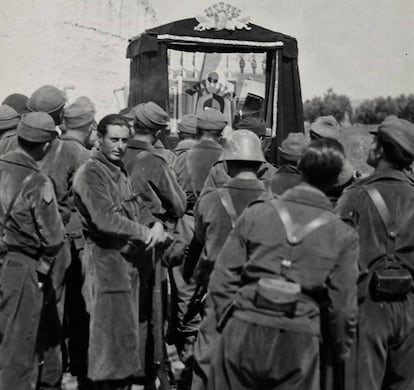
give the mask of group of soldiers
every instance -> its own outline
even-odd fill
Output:
[[[280,145],[278,168],[266,161],[264,150],[266,123],[257,117],[245,117],[223,138],[223,129],[229,125],[223,113],[213,108],[196,115],[184,115],[179,124],[179,142],[172,151],[164,146],[169,115],[154,102],[146,102],[95,121],[95,107],[87,97],[80,97],[69,105],[63,92],[46,84],[27,97],[18,93],[8,96],[0,107],[0,390],[60,389],[64,370],[76,377],[79,389],[130,389],[135,383],[151,389],[175,386],[179,389],[414,389],[414,292],[414,183],[410,174],[414,156],[414,124],[394,116],[387,117],[374,132],[366,161],[374,170],[372,174],[357,178],[339,140],[340,126],[332,116],[318,118],[310,127],[309,138],[300,132],[292,132]],[[175,347],[183,366],[179,379],[174,379],[166,361],[166,343]]]

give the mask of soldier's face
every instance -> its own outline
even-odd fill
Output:
[[[111,125],[107,125],[107,132],[105,136],[101,138],[100,149],[103,154],[112,162],[117,165],[121,161],[125,154],[127,146],[127,143],[130,137],[130,130],[127,126]]]

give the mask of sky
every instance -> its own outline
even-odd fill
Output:
[[[259,0],[255,1],[233,0],[228,3],[242,9],[243,15],[250,16],[251,22],[272,30],[293,36],[297,39],[299,51],[299,69],[304,100],[323,95],[329,88],[333,88],[336,93],[348,95],[353,100],[366,99],[382,96],[397,96],[402,93],[406,94],[414,93],[414,0],[406,0]],[[216,3],[210,0],[148,0],[155,12],[158,25],[203,14],[203,9]]]

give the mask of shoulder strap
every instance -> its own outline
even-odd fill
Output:
[[[396,232],[392,229],[393,223],[389,210],[381,194],[376,188],[372,187],[363,186],[362,188],[366,191],[369,197],[376,208],[378,212],[386,230],[388,237],[394,239],[396,236]]]
[[[317,217],[309,222],[305,225],[301,225],[294,223],[287,208],[283,204],[281,200],[272,200],[271,203],[277,213],[280,217],[285,229],[288,242],[292,245],[296,245],[300,243],[304,238],[314,231],[327,224],[340,218],[332,212],[328,211],[323,212]]]
[[[5,227],[15,203],[18,197],[22,194],[26,187],[29,182],[33,176],[35,172],[30,172],[24,179],[19,190],[16,192],[9,205],[6,212],[4,217],[3,222],[0,227],[0,239],[2,239],[4,232]]]
[[[236,222],[238,218],[231,196],[229,192],[226,188],[218,188],[217,191],[219,198],[231,221],[232,228],[234,228]]]

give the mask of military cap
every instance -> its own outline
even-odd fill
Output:
[[[218,110],[213,108],[209,108],[200,113],[197,117],[197,128],[202,130],[221,131],[226,126],[227,122],[225,116]]]
[[[63,91],[51,85],[46,85],[39,88],[32,94],[27,103],[27,108],[32,111],[51,113],[58,110],[59,108],[63,107],[66,102],[66,98]]]
[[[316,134],[323,138],[329,138],[338,139],[340,135],[340,126],[334,117],[330,115],[331,116],[322,116],[317,118],[311,125],[310,130]]]
[[[18,124],[20,120],[20,115],[11,107],[5,104],[4,104],[0,106],[0,130],[4,130],[11,129],[15,128]]]
[[[178,124],[178,129],[180,133],[190,134],[194,135],[196,134],[197,120],[197,116],[195,115],[190,114],[188,115],[184,115],[181,120]]]
[[[248,161],[266,162],[263,154],[261,142],[256,134],[249,130],[240,129],[240,130],[232,132],[227,139],[223,149],[223,153],[221,159],[222,160],[231,161],[229,160]]]
[[[252,117],[249,117],[242,119],[237,126],[237,129],[245,129],[249,130],[253,132],[258,136],[265,136],[266,134],[266,126],[264,120],[262,119]]]
[[[46,113],[42,112],[32,112],[23,116],[18,125],[17,129],[17,133],[18,137],[22,138],[28,141],[36,143],[42,143],[50,141],[56,138],[57,134],[54,121],[52,117]]]
[[[144,125],[151,130],[158,130],[167,126],[169,118],[168,114],[159,106],[155,102],[150,101],[150,102],[140,104],[133,108],[134,118],[136,118]]]
[[[304,134],[300,132],[294,133],[289,133],[288,137],[284,140],[278,148],[280,152],[282,157],[286,160],[291,161],[298,161],[307,145],[309,143]]]
[[[395,117],[397,116],[392,116],[387,118],[382,122],[378,128],[378,134],[385,134],[406,151],[414,157],[414,124],[406,120]]]
[[[90,99],[84,96],[81,96],[74,101],[71,105],[65,108],[63,114],[65,122],[65,127],[68,129],[75,129],[84,126],[93,122],[95,118],[96,111],[94,106]]]
[[[18,93],[14,93],[12,94],[7,96],[4,100],[2,104],[5,104],[13,108],[18,114],[23,114],[21,113],[27,112],[27,105],[28,97],[25,95]]]

